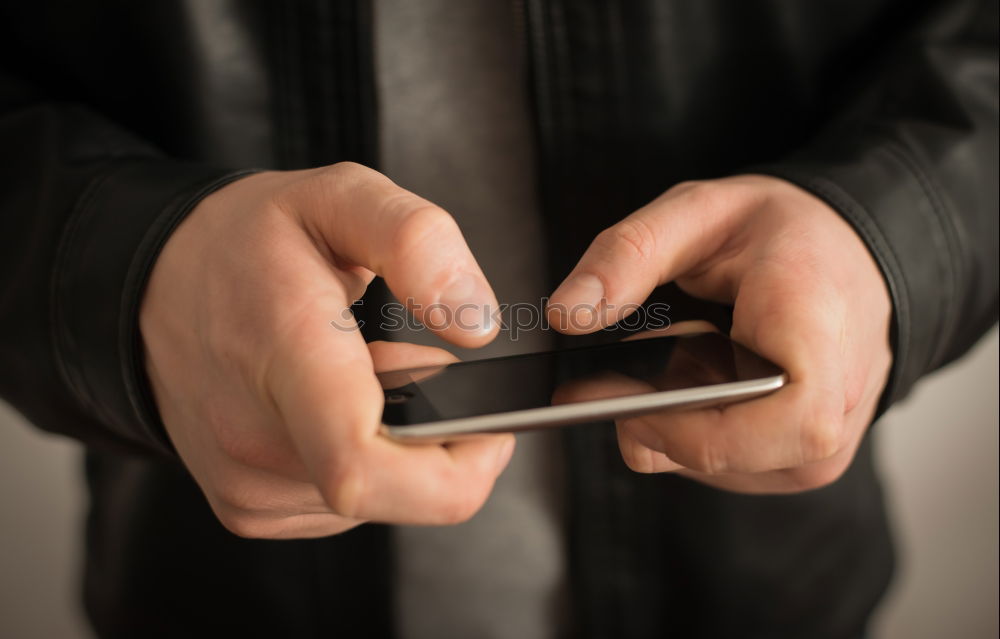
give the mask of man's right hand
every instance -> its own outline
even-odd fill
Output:
[[[449,524],[468,519],[481,507],[513,452],[513,436],[496,435],[445,445],[400,445],[379,435],[383,395],[373,371],[438,363],[451,357],[441,350],[406,344],[365,343],[348,310],[376,274],[383,277],[396,297],[412,304],[413,315],[452,343],[473,348],[491,341],[499,328],[484,320],[496,306],[494,295],[450,215],[362,165],[343,163],[315,170],[261,173],[238,180],[205,198],[169,239],[153,269],[140,316],[149,378],[168,434],[223,525],[240,536],[271,538],[315,537],[339,533],[367,520],[405,524]]]

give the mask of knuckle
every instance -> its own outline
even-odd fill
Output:
[[[357,462],[345,462],[337,465],[332,471],[329,478],[321,487],[321,491],[327,504],[333,512],[347,518],[359,518],[364,506],[364,496],[366,479],[364,468]]]
[[[730,471],[730,462],[728,452],[724,446],[710,442],[706,442],[702,447],[699,455],[700,471],[710,475],[723,474]]]
[[[692,470],[709,475],[723,474],[732,471],[729,452],[725,446],[723,440],[715,441],[709,438],[704,438],[696,443],[680,448],[673,449],[667,454],[678,463]]]
[[[679,185],[678,197],[683,198],[686,206],[702,215],[718,215],[728,211],[747,210],[763,203],[767,196],[765,191],[749,183],[735,179],[724,179],[709,181],[690,182]]]
[[[807,420],[803,425],[801,435],[802,463],[810,463],[829,459],[839,452],[843,446],[844,430],[842,417],[825,412]]]
[[[721,204],[724,196],[723,189],[718,183],[708,182],[690,182],[683,184],[684,188],[680,192],[686,200],[686,204],[691,207],[698,210],[716,210]]]
[[[372,170],[357,163],[349,161],[342,161],[320,168],[316,175],[323,181],[334,186],[339,186],[345,183],[353,183],[363,177],[367,173]]]
[[[626,219],[598,234],[597,242],[611,250],[615,254],[626,252],[642,262],[650,261],[656,254],[656,236],[651,227],[642,219],[633,216]]]
[[[353,174],[363,170],[365,171],[370,170],[358,163],[350,161],[340,161],[326,167],[327,172],[332,176],[342,176],[345,174]]]
[[[302,171],[293,172],[294,177],[270,192],[266,209],[295,219],[310,218],[309,214],[296,208],[295,203],[301,201],[304,196],[312,200],[318,197],[336,201],[343,195],[371,180],[373,175],[380,175],[368,167],[349,161],[344,161],[330,165]]]
[[[703,188],[706,182],[702,180],[685,180],[674,185],[668,189],[664,195],[671,197],[687,196],[692,191],[701,188]]]
[[[387,203],[387,214],[393,225],[389,248],[393,255],[403,257],[426,246],[429,242],[446,238],[458,231],[457,223],[446,211],[415,196],[400,196]]]

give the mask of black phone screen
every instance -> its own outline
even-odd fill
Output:
[[[524,410],[559,404],[765,378],[781,374],[781,369],[717,332],[686,335],[655,337],[571,349],[455,363],[445,365],[378,373],[385,395],[383,423],[395,427]]]

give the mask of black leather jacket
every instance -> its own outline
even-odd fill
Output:
[[[75,436],[87,445],[91,494],[86,569],[86,608],[102,636],[378,636],[390,634],[388,528],[372,525],[323,541],[273,542],[237,539],[220,527],[165,442],[143,378],[136,317],[145,279],[168,233],[204,194],[237,177],[245,167],[296,168],[352,160],[378,167],[370,5],[364,0],[142,2],[56,0],[0,7],[0,182],[0,393],[38,427]],[[865,240],[886,276],[894,306],[894,366],[882,408],[905,395],[920,377],[964,353],[997,319],[997,1],[833,0],[523,0],[518,3],[531,82],[544,208],[550,228],[553,279],[563,275],[597,232],[678,181],[754,170],[784,177],[817,194],[844,215]],[[891,547],[867,441],[847,475],[828,488],[797,496],[749,497],[721,493],[674,477],[640,477],[626,471],[606,427],[568,430],[574,635],[600,637],[841,637],[859,633],[890,578]]]

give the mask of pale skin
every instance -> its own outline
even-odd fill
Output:
[[[240,179],[204,199],[170,238],[154,268],[139,317],[150,380],[168,434],[223,525],[240,536],[267,538],[319,537],[343,532],[365,521],[437,525],[464,522],[480,509],[513,453],[513,436],[495,435],[444,445],[400,445],[378,434],[383,395],[373,372],[449,361],[443,350],[398,343],[365,343],[360,332],[332,328],[350,320],[346,310],[377,273],[399,299],[413,299],[418,320],[430,308],[469,309],[467,319],[482,317],[477,308],[498,303],[453,219],[446,212],[367,168],[346,163],[314,170],[264,173]],[[772,396],[729,407],[627,419],[616,425],[624,461],[638,472],[676,472],[724,489],[745,492],[792,492],[822,487],[845,471],[872,417],[892,361],[887,335],[892,309],[881,274],[859,237],[829,206],[787,182],[761,175],[679,185],[599,236],[552,298],[551,315],[573,308],[591,329],[617,321],[613,310],[642,302],[656,286],[673,280],[693,295],[735,304],[733,337],[788,370],[790,384]],[[467,347],[481,346],[494,338],[499,327],[476,321],[442,323],[423,316],[443,339]],[[574,322],[553,316],[552,324],[573,331]]]

